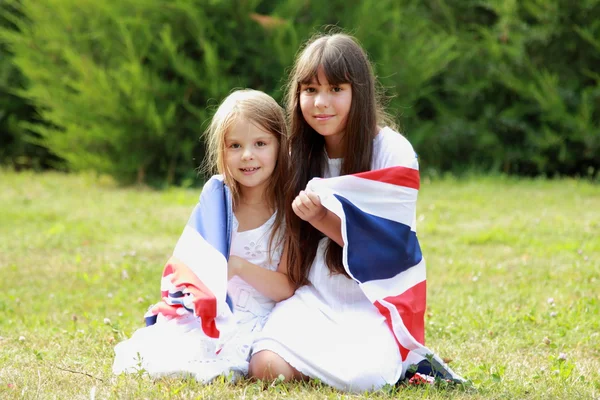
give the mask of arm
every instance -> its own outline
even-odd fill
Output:
[[[341,232],[341,219],[322,205],[319,196],[313,192],[301,191],[292,204],[292,208],[296,215],[302,219],[308,222],[313,226],[338,244],[343,247],[344,244]]]
[[[230,256],[228,264],[229,270],[229,279],[237,275],[257,290],[264,295],[277,302],[287,299],[293,295],[295,289],[288,277],[287,272],[287,244],[284,248],[280,262],[276,271],[268,270],[252,263],[240,257],[234,256]]]

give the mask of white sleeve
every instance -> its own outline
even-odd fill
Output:
[[[389,128],[383,128],[380,132],[374,146],[373,156],[372,169],[381,169],[396,166],[403,166],[416,169],[419,168],[417,156],[410,142],[402,135]]]

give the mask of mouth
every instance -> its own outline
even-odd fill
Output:
[[[334,115],[318,114],[319,115],[315,115],[314,118],[319,121],[326,121],[334,117]]]
[[[259,170],[261,168],[259,167],[248,167],[246,168],[240,168],[240,171],[242,171],[242,173],[247,174],[245,175],[251,174]]]

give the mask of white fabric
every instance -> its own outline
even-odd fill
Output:
[[[247,374],[252,342],[257,332],[261,330],[275,302],[262,295],[239,277],[235,277],[228,282],[228,292],[232,301],[236,328],[232,335],[223,339],[220,344],[206,337],[196,319],[168,319],[159,314],[156,324],[139,329],[127,340],[118,344],[115,348],[114,373],[144,371],[152,377],[175,376],[190,376],[201,382],[208,382],[220,375],[230,375],[233,380]],[[276,238],[270,260],[268,254],[268,247],[272,227],[276,214],[258,228],[238,233],[238,222],[234,220],[230,254],[238,256],[269,270],[276,270],[281,256],[282,246],[277,244]]]
[[[357,283],[343,275],[331,275],[324,261],[324,255],[328,239],[321,240],[309,274],[310,284],[301,288],[290,298],[276,305],[265,326],[254,344],[253,354],[263,350],[269,350],[275,352],[302,373],[341,390],[359,392],[378,389],[385,385],[397,383],[402,371],[402,363],[399,351],[393,335],[384,318],[365,295]],[[383,128],[374,139],[372,169],[380,169],[398,165],[407,165],[407,161],[415,158],[414,149],[404,137],[388,128]],[[339,175],[342,159],[329,159],[324,178]]]
[[[218,298],[225,298],[228,288],[226,284],[227,278],[227,261],[223,255],[206,241],[195,229],[189,226],[185,226],[173,252],[173,256],[185,264],[194,272],[195,276],[203,282],[213,293]],[[224,302],[217,302],[218,315],[230,314],[230,311]],[[220,327],[223,332],[231,329],[231,318],[226,323],[227,327]],[[171,286],[167,281],[167,285],[161,284],[161,289]],[[212,265],[210,269],[205,268],[206,265]],[[171,278],[164,275],[163,280]],[[202,257],[197,256],[202,253]]]
[[[368,281],[361,284],[364,292],[368,292],[372,296],[371,301],[397,295],[397,293],[402,293],[410,288],[414,282],[420,282],[426,280],[426,268],[425,263],[421,262],[416,266],[393,277],[385,279]]]

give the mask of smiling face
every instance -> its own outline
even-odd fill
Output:
[[[345,130],[352,102],[352,88],[350,83],[343,83],[336,85],[330,85],[327,79],[322,67],[318,67],[317,76],[313,77],[311,81],[300,85],[299,103],[304,119],[314,130],[325,138],[326,148],[330,157],[336,157],[341,155],[341,145]]]
[[[240,118],[232,124],[225,137],[225,162],[228,174],[239,184],[240,190],[242,196],[250,190],[265,190],[276,165],[279,148],[277,137],[245,118]]]

